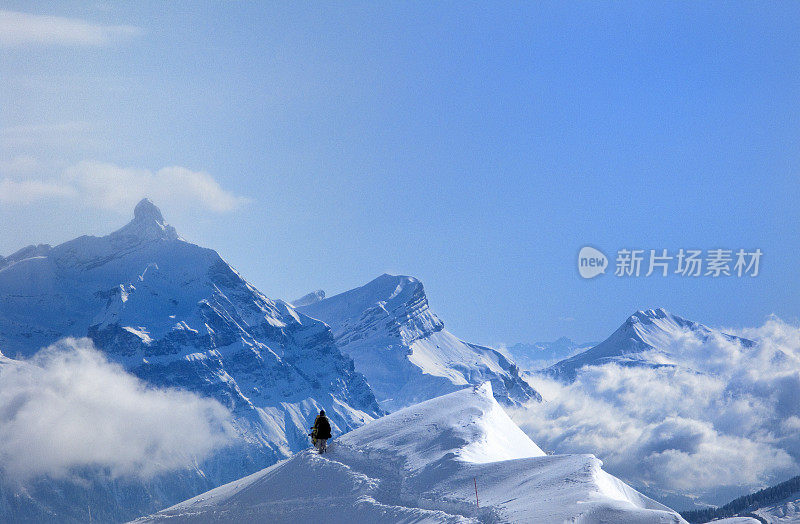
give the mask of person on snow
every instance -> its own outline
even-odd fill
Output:
[[[332,438],[330,422],[322,409],[316,419],[310,435],[312,439],[312,443],[317,450],[321,453],[325,453],[327,439]]]

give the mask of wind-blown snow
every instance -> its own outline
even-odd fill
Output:
[[[313,304],[319,302],[325,298],[325,292],[322,290],[317,290],[307,294],[302,297],[291,302],[292,306],[296,308]]]
[[[442,321],[430,310],[422,283],[413,277],[384,274],[365,285],[335,296],[309,303],[298,310],[330,325],[338,344],[354,361],[357,370],[365,375],[377,398],[385,409],[394,410],[456,390],[465,385],[491,380],[497,399],[507,404],[521,404],[541,398],[520,375],[517,366],[498,351],[462,341],[447,331]]]
[[[487,384],[476,388],[470,387],[398,411],[336,439],[325,456],[307,451],[258,473],[203,494],[145,519],[141,522],[302,522],[323,516],[326,522],[390,523],[395,522],[542,522],[575,522],[684,523],[678,514],[642,495],[602,470],[600,461],[590,455],[547,456],[508,418]],[[476,484],[481,508],[477,507],[475,496]]]

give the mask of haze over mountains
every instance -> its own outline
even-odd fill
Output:
[[[595,346],[595,343],[578,343],[566,337],[562,337],[553,342],[519,343],[505,347],[505,351],[522,370],[539,370],[581,353]]]

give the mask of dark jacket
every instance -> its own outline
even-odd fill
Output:
[[[328,439],[332,437],[331,431],[331,427],[327,416],[323,415],[318,415],[315,420],[315,421],[312,433],[313,436],[318,439]]]

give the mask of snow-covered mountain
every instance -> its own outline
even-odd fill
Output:
[[[383,408],[391,411],[468,386],[491,380],[497,400],[507,404],[520,404],[542,398],[520,375],[518,367],[496,350],[462,341],[447,331],[443,323],[430,309],[422,283],[413,277],[384,274],[363,286],[298,308],[304,314],[322,320],[330,326],[340,348],[353,359],[357,370],[364,374]]]
[[[89,337],[110,359],[153,386],[182,388],[218,400],[233,411],[238,441],[221,455],[174,479],[196,493],[265,467],[308,446],[307,427],[321,407],[328,412],[336,435],[351,430],[383,414],[363,376],[355,371],[352,360],[340,352],[328,327],[278,300],[269,299],[240,276],[214,251],[183,241],[148,199],[137,204],[132,222],[105,237],[83,236],[55,247],[45,245],[31,246],[0,260],[0,348],[9,358],[27,357],[64,336]],[[95,508],[106,507],[106,519],[135,516],[137,511],[153,511],[156,497],[145,493],[137,504],[115,499],[112,489]],[[47,492],[29,504],[48,505]],[[87,505],[77,497],[75,504]]]
[[[313,304],[325,299],[325,294],[324,290],[316,290],[312,292],[307,294],[302,297],[291,302],[292,306],[296,308]]]
[[[701,341],[707,341],[715,337],[721,337],[730,341],[737,341],[744,347],[750,347],[754,345],[752,341],[720,332],[702,324],[687,320],[659,308],[638,311],[632,315],[614,332],[604,341],[588,350],[563,360],[544,370],[548,375],[567,381],[573,380],[578,370],[585,366],[597,366],[612,362],[624,366],[640,366],[655,367],[676,365],[670,352],[670,348],[689,334]]]
[[[146,518],[140,522],[298,522],[322,520],[334,523],[430,522],[435,523],[521,522],[544,523],[567,522],[685,523],[676,512],[642,495],[601,469],[601,462],[591,455],[547,456],[514,424],[493,396],[489,382],[477,387],[470,387],[397,411],[336,439],[324,456],[308,450],[255,474],[220,487]]]
[[[536,370],[548,367],[567,358],[574,356],[587,350],[597,344],[593,343],[578,343],[566,337],[562,337],[554,341],[549,342],[519,343],[507,347],[506,351],[518,366],[524,370]]]

